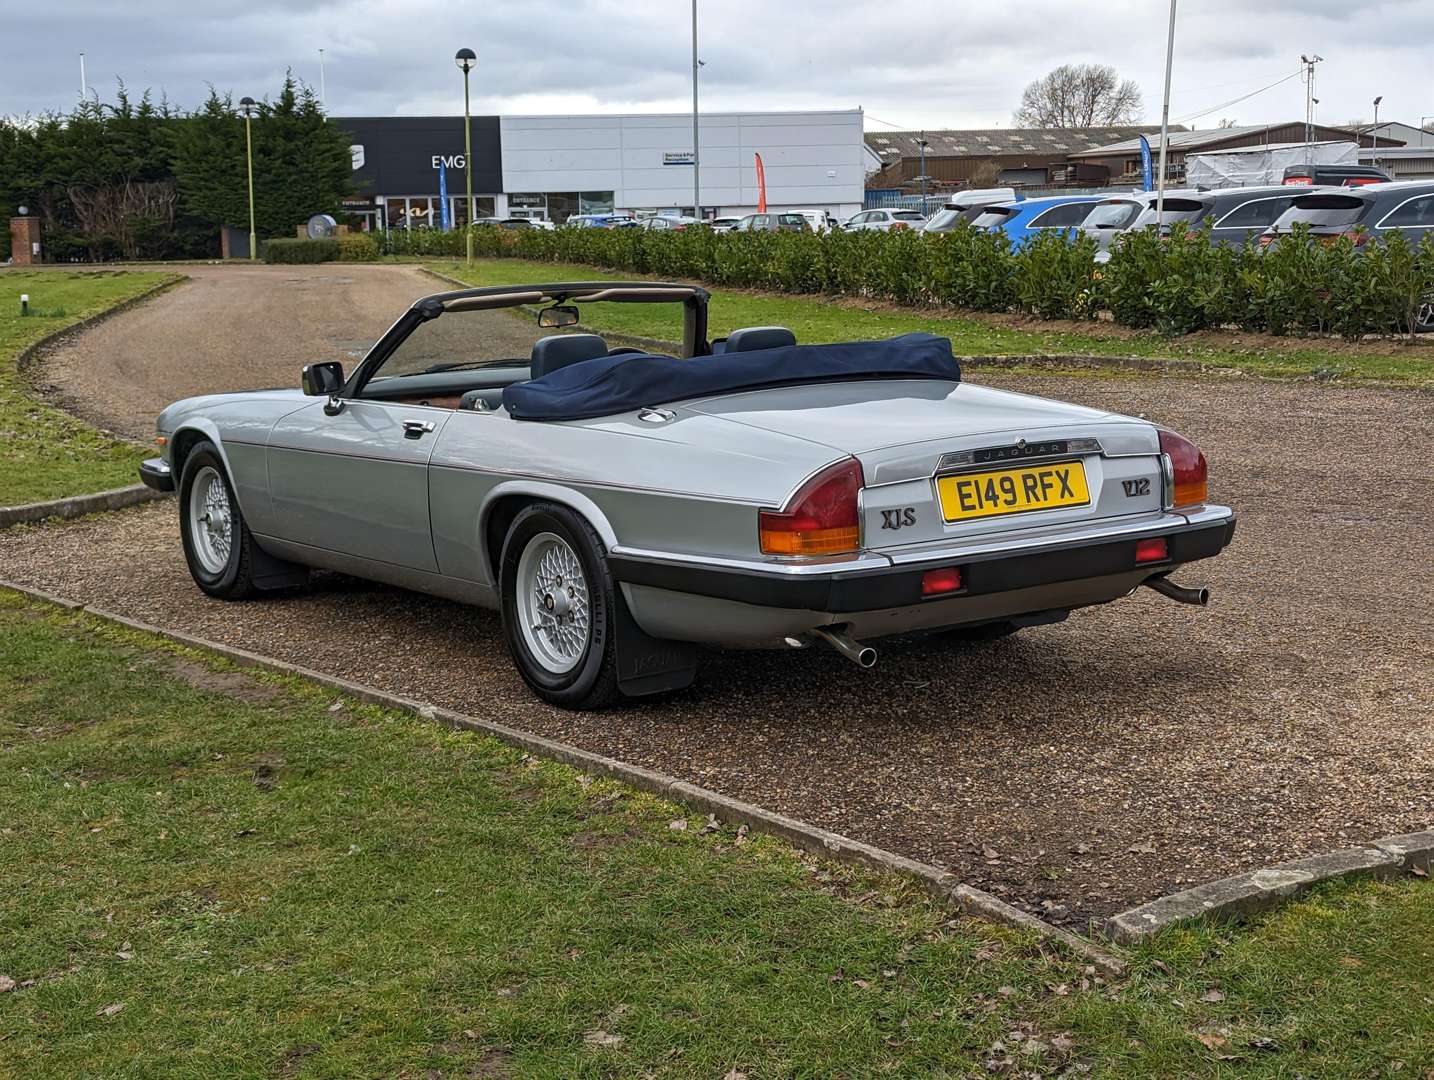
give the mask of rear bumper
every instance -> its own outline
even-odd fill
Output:
[[[174,478],[170,466],[160,458],[144,459],[139,468],[139,475],[144,484],[152,489],[162,492],[173,492],[175,488]]]
[[[958,600],[1069,582],[1144,572],[1143,577],[1164,574],[1181,565],[1218,554],[1232,540],[1236,518],[1228,508],[1209,506],[1196,515],[1162,514],[1131,527],[1127,524],[1066,539],[1053,538],[1035,550],[1011,550],[989,545],[958,547],[920,553],[919,559],[871,558],[870,553],[847,564],[718,563],[614,548],[607,559],[614,579],[621,583],[768,608],[793,609],[837,615],[952,603]],[[920,586],[926,570],[956,566],[962,571],[962,589],[924,598]],[[1137,563],[1135,557],[1138,539],[1166,537],[1169,557],[1161,562]]]

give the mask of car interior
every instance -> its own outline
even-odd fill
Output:
[[[610,347],[601,336],[591,333],[561,333],[543,337],[534,344],[527,362],[519,359],[484,361],[479,367],[462,370],[425,370],[388,377],[374,377],[359,394],[363,398],[469,411],[488,412],[501,408],[503,388],[518,382],[540,378],[569,365],[600,357],[650,352],[629,346]],[[744,352],[796,345],[795,334],[784,326],[744,327],[711,342],[711,354]]]

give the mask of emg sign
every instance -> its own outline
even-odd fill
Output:
[[[449,155],[433,155],[431,159],[433,169],[437,170],[443,167],[450,169],[462,169],[466,167],[465,157],[462,153]]]

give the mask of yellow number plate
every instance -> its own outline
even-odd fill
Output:
[[[1056,508],[1089,505],[1090,497],[1082,461],[1074,461],[938,477],[937,488],[944,518],[948,521],[965,520]]]

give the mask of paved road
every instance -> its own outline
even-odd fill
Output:
[[[1198,439],[1212,460],[1214,494],[1241,511],[1237,540],[1226,556],[1180,574],[1187,583],[1209,583],[1215,599],[1205,612],[1174,604],[1148,592],[1000,642],[963,648],[921,642],[885,648],[877,670],[863,673],[829,652],[710,654],[689,694],[599,714],[565,714],[535,703],[508,663],[496,618],[486,613],[333,575],[320,575],[308,594],[236,606],[204,598],[186,577],[172,502],[69,525],[0,534],[0,576],[518,726],[665,771],[937,864],[1061,922],[1108,913],[1171,889],[1277,860],[1434,825],[1434,545],[1426,522],[1434,493],[1426,447],[1434,443],[1434,396],[1300,384],[1163,379],[1019,378],[976,371],[972,378],[1150,416]],[[235,340],[228,362],[242,368],[252,351]]]
[[[72,411],[123,436],[148,441],[158,411],[174,400],[200,393],[297,385],[303,364],[337,359],[350,368],[415,298],[451,287],[412,267],[326,264],[317,266],[185,266],[182,271],[191,279],[148,303],[120,314],[45,356],[33,380]],[[539,332],[503,312],[479,316],[487,332],[511,339],[516,355],[526,355]]]

